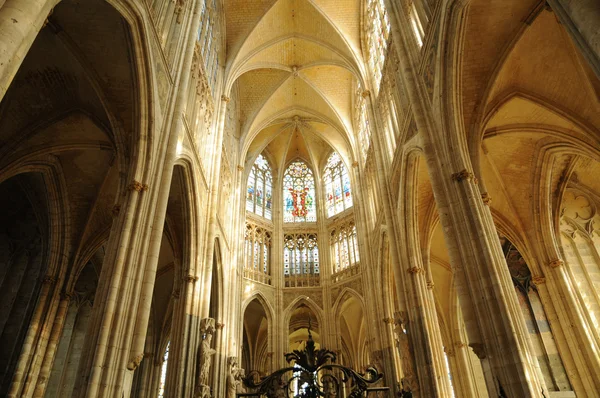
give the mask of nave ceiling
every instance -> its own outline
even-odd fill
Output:
[[[359,31],[361,19],[361,1],[349,1],[334,6],[326,1],[281,0],[277,1],[225,1],[225,10],[227,46],[226,87],[237,91],[240,99],[240,133],[242,153],[247,164],[251,164],[259,153],[266,149],[275,169],[281,169],[294,158],[302,158],[318,168],[332,149],[339,151],[349,166],[355,158],[356,144],[354,140],[352,114],[357,85],[364,74]]]

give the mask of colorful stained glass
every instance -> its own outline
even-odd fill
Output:
[[[259,155],[254,164],[250,172],[248,179],[246,198],[246,210],[268,219],[272,219],[272,178],[271,169],[266,159],[261,155]]]
[[[341,158],[337,152],[333,152],[330,156],[325,167],[323,181],[324,179],[327,214],[328,218],[339,213],[352,206],[352,194],[350,186],[350,182],[347,169],[344,164]]]
[[[298,160],[291,163],[286,170],[283,181],[283,194],[284,222],[288,223],[295,222],[316,222],[315,190],[313,174],[309,167],[303,162]]]
[[[167,374],[168,359],[169,355],[170,342],[168,342],[163,357],[163,361],[161,369],[161,374],[159,387],[158,394],[158,398],[163,398],[165,395],[166,378]]]

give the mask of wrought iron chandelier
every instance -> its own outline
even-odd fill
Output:
[[[334,352],[326,349],[316,349],[311,332],[309,319],[308,336],[305,347],[302,351],[298,349],[284,355],[289,366],[278,370],[260,379],[257,371],[251,371],[243,381],[244,385],[255,392],[238,394],[238,398],[243,396],[250,397],[287,398],[292,397],[296,398],[337,397],[355,398],[363,397],[371,391],[389,391],[389,387],[370,387],[383,378],[383,374],[378,372],[375,367],[369,367],[364,374],[359,373],[352,369],[335,363],[337,357]]]

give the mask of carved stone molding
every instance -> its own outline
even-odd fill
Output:
[[[491,204],[492,200],[492,199],[487,192],[485,192],[481,194],[482,200],[485,205],[489,206]]]
[[[143,184],[139,182],[134,180],[130,185],[129,183],[128,189],[129,191],[144,192],[148,190],[148,186],[147,184]]]
[[[467,345],[461,341],[459,341],[455,343],[455,347],[459,349],[461,349],[467,347]]]
[[[356,161],[355,160],[352,164],[352,167],[357,168],[359,165],[360,164]]]
[[[127,365],[127,369],[131,371],[135,370],[140,364],[144,357],[145,356],[144,353],[142,353],[133,358],[131,360]]]
[[[361,96],[364,98],[367,98],[371,94],[369,90],[365,90],[361,92]]]
[[[545,284],[546,280],[546,278],[542,276],[535,276],[530,280],[532,281],[534,285],[538,286],[539,285]]]
[[[455,354],[454,349],[451,347],[444,347],[444,351],[448,356],[453,357]]]
[[[481,343],[472,343],[468,345],[473,349],[473,352],[477,355],[479,359],[485,359],[487,355],[485,348],[485,346]]]
[[[435,285],[434,282],[430,281],[428,281],[427,284],[427,288],[429,289],[433,289]]]
[[[392,324],[394,321],[394,319],[390,317],[385,317],[387,318],[383,318],[383,322],[387,324]]]
[[[417,267],[412,267],[408,269],[407,272],[411,274],[418,274],[423,272],[423,268]]]
[[[564,261],[560,259],[557,259],[552,261],[547,265],[552,268],[556,268],[563,265],[564,263]]]
[[[218,322],[215,325],[215,329],[218,330],[222,330],[224,328],[225,324],[226,323],[222,323]]]
[[[119,214],[121,209],[121,205],[119,204],[115,204],[112,209],[112,213],[113,217],[117,217]]]
[[[223,95],[221,97],[221,101],[226,102],[224,103],[229,103],[230,101],[230,97]]]
[[[187,275],[182,279],[186,282],[191,283],[195,283],[199,278],[197,276],[191,275]]]
[[[237,168],[238,171],[243,171],[244,169],[245,168],[241,165],[238,165]]]
[[[173,299],[179,299],[180,297],[180,291],[178,290],[176,290],[172,292],[172,295]]]
[[[459,182],[465,180],[475,180],[474,174],[466,169],[464,169],[459,172],[455,173],[452,174],[452,180]]]

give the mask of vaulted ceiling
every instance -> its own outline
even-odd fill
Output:
[[[242,154],[247,163],[252,163],[258,154],[265,150],[274,167],[280,169],[299,156],[316,166],[322,165],[332,148],[340,152],[348,165],[353,161],[356,148],[353,136],[352,111],[357,82],[365,75],[360,40],[361,0],[348,0],[341,4],[323,0],[227,0],[225,4],[227,59],[226,68],[226,86],[229,91],[237,90],[240,101],[241,142]]]

